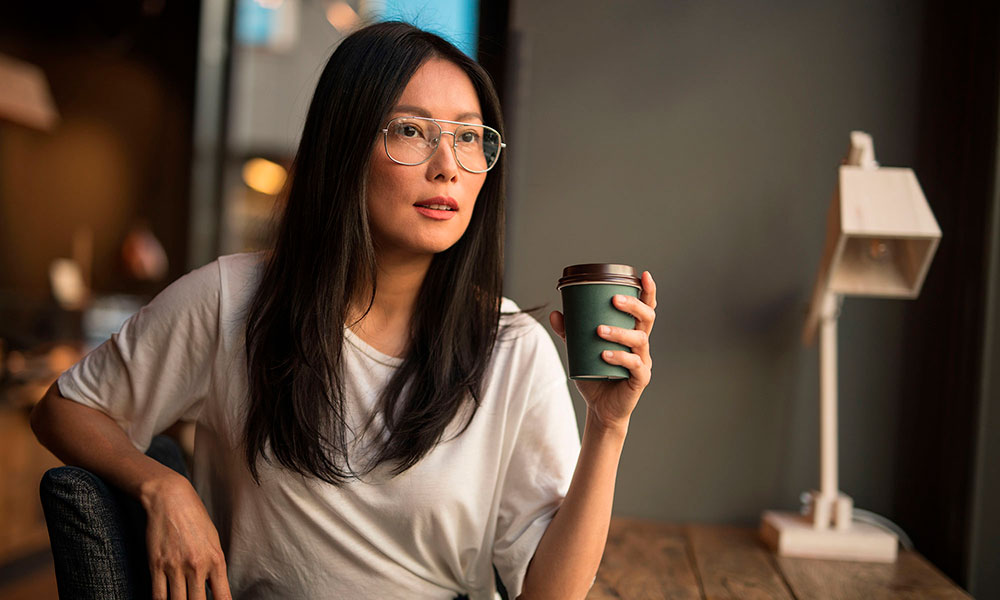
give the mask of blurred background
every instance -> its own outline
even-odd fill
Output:
[[[934,1],[598,2],[339,0],[121,0],[99,3],[3,3],[0,12],[0,588],[13,590],[23,575],[51,568],[36,487],[42,471],[58,462],[37,446],[26,426],[27,412],[53,379],[171,281],[222,254],[266,247],[274,205],[320,71],[339,41],[362,23],[398,17],[445,35],[485,66],[497,82],[505,112],[509,177],[506,294],[523,306],[560,306],[554,283],[568,263],[623,262],[652,272],[659,286],[658,320],[652,338],[655,374],[634,416],[619,473],[614,513],[677,522],[757,524],[764,509],[798,510],[800,493],[818,486],[818,352],[799,341],[825,235],[827,209],[851,129],[871,133],[881,165],[913,167],[944,235],[920,296],[915,301],[850,299],[840,318],[840,480],[857,505],[898,522],[930,561],[978,598],[1000,597],[1000,518],[1000,430],[1000,214],[996,181],[1000,9]],[[581,428],[585,405],[575,397]]]

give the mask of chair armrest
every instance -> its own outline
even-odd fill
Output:
[[[151,585],[145,541],[146,513],[139,502],[85,469],[69,466],[49,469],[43,476],[40,485],[40,495],[50,538],[60,598],[78,600],[128,600],[151,597]],[[146,454],[187,477],[187,469],[179,446],[167,436],[156,436]]]

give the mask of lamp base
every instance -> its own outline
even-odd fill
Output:
[[[763,515],[760,530],[761,539],[780,556],[872,562],[894,562],[897,557],[898,539],[895,535],[870,524],[855,522],[845,529],[816,529],[810,517],[794,513],[767,511]]]

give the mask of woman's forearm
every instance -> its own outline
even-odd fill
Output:
[[[177,480],[182,476],[136,449],[131,443],[123,429],[110,417],[99,411],[80,404],[61,396],[57,384],[53,383],[46,395],[33,409],[31,417],[31,426],[38,440],[65,463],[85,468],[134,497],[145,503],[147,495],[166,480]]]
[[[521,598],[525,600],[556,598],[561,600],[585,597],[593,582],[603,554],[610,522],[617,471],[628,426],[610,429],[605,427],[588,411],[579,458],[567,495],[540,541],[525,577]]]

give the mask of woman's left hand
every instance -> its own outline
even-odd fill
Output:
[[[649,338],[655,318],[656,296],[656,286],[652,277],[647,270],[641,276],[642,290],[639,298],[622,295],[615,295],[614,304],[616,308],[633,316],[636,322],[634,330],[625,329],[603,325],[598,327],[598,334],[601,338],[627,346],[631,351],[605,351],[601,357],[609,364],[622,366],[629,370],[631,376],[626,380],[609,381],[587,380],[576,380],[576,385],[588,406],[588,418],[593,415],[604,428],[626,430],[632,412],[651,377],[652,360],[650,353]],[[565,330],[562,312],[554,311],[550,315],[550,322],[554,331],[565,341]]]

